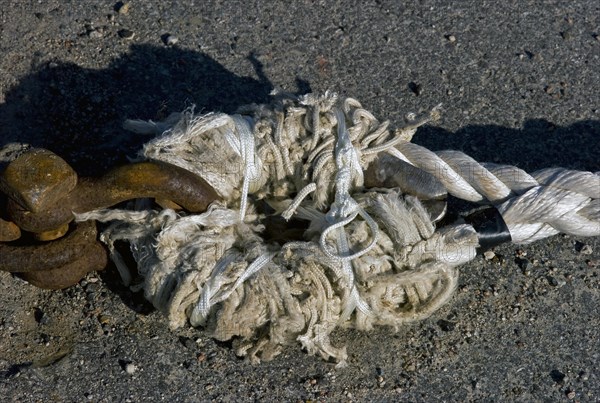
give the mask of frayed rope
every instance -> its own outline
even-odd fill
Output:
[[[104,210],[78,215],[77,220],[97,220],[110,223],[102,235],[125,283],[143,291],[147,299],[168,315],[172,329],[185,325],[201,326],[218,340],[233,340],[236,352],[255,361],[272,359],[286,345],[297,341],[309,352],[345,365],[347,350],[332,346],[328,337],[338,325],[367,330],[378,324],[399,328],[405,322],[423,319],[447,302],[457,285],[458,266],[475,258],[478,239],[473,226],[458,223],[435,230],[435,220],[419,198],[404,193],[402,188],[365,188],[365,172],[377,158],[376,176],[394,175],[394,159],[400,159],[434,176],[452,195],[474,201],[485,201],[498,207],[516,242],[529,242],[562,231],[588,235],[600,235],[600,214],[599,175],[569,171],[543,171],[530,176],[514,167],[481,165],[460,152],[435,153],[409,142],[418,127],[438,117],[438,109],[391,133],[388,122],[381,123],[352,98],[341,100],[332,92],[319,96],[310,94],[300,97],[277,95],[271,105],[246,107],[244,115],[209,114],[196,116],[191,109],[168,119],[165,123],[127,121],[127,128],[159,136],[144,146],[143,157],[173,164],[202,176],[222,197],[203,214],[189,215],[168,210]],[[267,215],[307,221],[302,235],[282,243],[265,239]],[[138,268],[134,276],[113,245],[118,240],[128,240]],[[268,214],[257,207],[264,201],[275,213]],[[557,203],[561,209],[549,211]]]

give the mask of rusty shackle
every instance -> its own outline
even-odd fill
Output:
[[[83,213],[96,209],[109,207],[127,200],[139,198],[155,198],[159,203],[179,207],[191,212],[202,212],[218,197],[213,188],[201,177],[176,166],[159,162],[139,162],[120,167],[99,178],[78,178],[76,173],[64,160],[48,150],[33,148],[11,162],[0,176],[0,190],[8,196],[5,213],[0,220],[0,270],[17,273],[32,284],[45,288],[64,288],[77,283],[87,272],[104,268],[107,262],[106,250],[96,239],[96,222],[72,224],[74,213]],[[33,234],[32,244],[23,245],[21,231]]]
[[[49,151],[41,149],[34,149],[22,155],[10,164],[0,178],[0,189],[9,196],[7,207],[9,218],[23,230],[36,233],[54,232],[72,221],[74,213],[82,213],[101,208],[106,208],[130,199],[150,197],[163,200],[170,200],[189,212],[200,212],[205,210],[209,204],[217,198],[217,194],[204,179],[188,171],[173,165],[160,162],[139,162],[120,167],[97,179],[84,178],[78,179],[74,170],[62,159]]]

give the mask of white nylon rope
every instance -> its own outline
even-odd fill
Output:
[[[192,312],[190,319],[191,326],[199,326],[204,324],[208,316],[213,305],[227,299],[243,282],[263,268],[272,260],[276,253],[265,253],[260,256],[251,264],[247,267],[241,276],[239,276],[233,285],[224,291],[219,279],[227,266],[235,261],[236,256],[229,254],[224,255],[215,266],[212,271],[212,275],[209,281],[203,286],[198,302]]]
[[[240,207],[240,220],[244,219],[247,207],[247,196],[249,192],[251,184],[257,183],[259,178],[262,167],[262,163],[256,154],[254,139],[254,134],[250,127],[250,119],[237,115],[232,115],[232,119],[235,125],[235,130],[237,136],[230,130],[226,130],[226,139],[235,152],[240,156],[244,165],[244,175],[242,190],[242,195]]]
[[[573,171],[560,168],[551,168],[528,174],[518,168],[510,166],[478,163],[470,157],[459,151],[445,151],[433,152],[421,146],[408,142],[401,142],[393,149],[387,150],[388,154],[407,162],[435,176],[454,197],[475,202],[491,202],[500,212],[511,234],[513,243],[528,243],[560,233],[582,236],[600,236],[600,175],[589,172]]]
[[[352,265],[353,260],[367,253],[375,246],[378,239],[378,226],[373,220],[358,204],[350,195],[350,191],[354,176],[358,176],[362,182],[363,172],[359,162],[357,153],[350,140],[348,131],[346,130],[345,115],[338,108],[335,112],[337,120],[337,139],[335,152],[337,171],[335,182],[336,191],[334,201],[326,215],[327,226],[321,234],[319,244],[322,251],[330,258],[341,263],[346,279],[351,286],[351,296],[340,319],[344,321],[350,316],[355,307],[365,314],[370,314],[370,309],[360,296],[354,281],[354,269]],[[368,224],[371,231],[371,241],[368,246],[359,251],[349,255],[350,249],[344,227],[355,219],[359,214]],[[332,252],[327,246],[327,238],[330,233],[337,234],[337,253]]]

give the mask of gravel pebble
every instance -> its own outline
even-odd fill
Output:
[[[138,368],[135,364],[131,363],[127,363],[125,366],[125,372],[130,375],[134,374],[138,369]]]
[[[132,31],[128,29],[122,29],[118,31],[118,35],[123,39],[130,40],[134,38],[135,37],[135,33]]]
[[[572,32],[570,29],[561,32],[561,37],[565,40],[571,40],[573,36]]]
[[[442,331],[447,332],[453,331],[455,329],[456,325],[456,323],[454,322],[442,319],[437,322],[440,327]]]
[[[549,276],[548,279],[549,284],[555,287],[557,287],[559,288],[565,285],[566,283],[566,281],[564,279],[558,278],[554,276]]]
[[[92,39],[98,39],[103,37],[103,33],[95,29],[88,32],[88,37]]]
[[[587,244],[583,245],[580,251],[581,254],[586,255],[591,255],[593,252],[593,250],[591,246]]]
[[[168,34],[163,37],[163,42],[168,46],[172,46],[178,43],[179,41],[179,40],[176,36],[169,34]]]
[[[489,250],[483,253],[485,260],[491,260],[496,256],[494,252]]]
[[[413,92],[416,96],[422,95],[421,94],[423,90],[422,85],[419,84],[414,82],[410,82],[408,85],[408,87],[412,93]]]
[[[124,15],[129,13],[131,4],[132,3],[119,1],[115,6],[115,12],[116,10],[119,14],[123,14]]]

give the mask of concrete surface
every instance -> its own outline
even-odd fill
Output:
[[[596,1],[361,1],[252,1],[132,0],[125,6],[104,0],[0,0],[0,144],[18,140],[51,149],[66,158],[81,174],[99,174],[133,154],[145,138],[124,132],[119,126],[125,118],[158,119],[195,102],[198,110],[233,112],[239,105],[266,100],[273,86],[300,93],[330,89],[358,99],[378,117],[400,124],[406,113],[423,111],[443,102],[443,121],[420,130],[413,141],[433,149],[460,149],[481,161],[512,163],[530,171],[552,165],[600,172],[600,4]],[[333,336],[337,345],[346,344],[350,353],[349,367],[341,370],[292,346],[273,361],[254,366],[234,356],[230,346],[208,339],[201,330],[168,331],[166,320],[119,284],[112,268],[99,275],[91,275],[75,287],[59,292],[40,291],[5,273],[0,273],[0,395],[9,401],[405,401],[600,401],[600,240],[560,236],[524,247],[509,245],[494,249],[498,258],[488,261],[481,257],[461,269],[460,287],[450,303],[426,321],[407,325],[396,333],[384,328],[368,333],[340,330]]]

